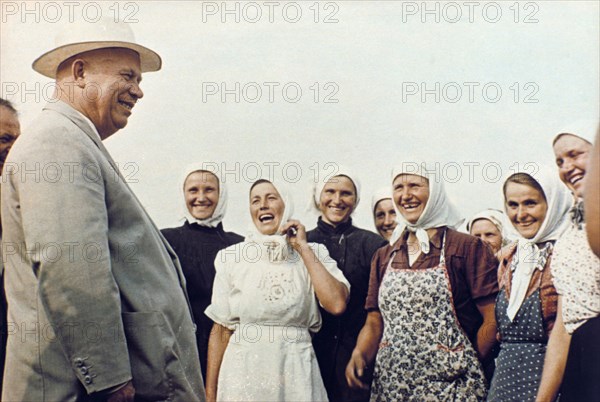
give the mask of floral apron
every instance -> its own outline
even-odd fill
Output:
[[[480,401],[485,399],[486,391],[484,375],[475,351],[460,325],[454,310],[450,283],[445,264],[445,243],[446,237],[444,233],[439,265],[428,269],[393,268],[391,258],[381,283],[378,301],[384,324],[383,335],[376,361],[370,402],[409,401]]]

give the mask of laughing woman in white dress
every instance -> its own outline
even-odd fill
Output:
[[[220,251],[215,260],[216,273],[212,302],[205,312],[215,323],[209,342],[207,382],[207,401],[328,401],[311,341],[311,334],[320,330],[321,320],[318,305],[333,314],[339,315],[345,311],[350,285],[324,246],[307,242],[305,228],[298,220],[289,220],[292,213],[291,200],[283,189],[266,180],[258,180],[250,188],[250,211],[254,227],[243,242]]]

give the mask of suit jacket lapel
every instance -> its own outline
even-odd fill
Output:
[[[132,195],[154,228],[169,254],[181,278],[183,276],[181,268],[176,254],[168,242],[157,227],[135,194],[129,186],[126,180],[122,175],[117,165],[102,142],[100,137],[96,130],[90,126],[90,122],[83,118],[81,114],[70,106],[61,101],[49,103],[43,109],[51,110],[59,113],[65,116],[80,128],[96,145],[105,157],[120,179]]]

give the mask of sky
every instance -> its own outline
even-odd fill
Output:
[[[1,0],[0,51],[0,96],[11,100],[19,110],[23,133],[52,95],[52,81],[30,69],[34,59],[54,47],[54,35],[105,16],[131,24],[138,42],[160,53],[163,63],[162,71],[144,74],[142,85],[145,96],[136,106],[126,128],[104,141],[129,183],[160,228],[180,225],[184,206],[181,185],[183,170],[191,163],[203,162],[226,182],[230,196],[224,228],[244,234],[249,224],[248,191],[253,180],[266,175],[287,183],[295,200],[295,215],[309,228],[315,227],[316,215],[306,211],[312,182],[320,169],[330,174],[343,165],[359,177],[362,187],[354,221],[357,226],[372,230],[371,197],[377,188],[391,184],[391,170],[396,165],[421,161],[438,162],[437,177],[446,181],[446,191],[465,218],[485,208],[502,208],[502,179],[519,166],[534,172],[546,165],[553,168],[552,137],[578,119],[599,119],[600,101],[600,13],[598,1],[483,1],[467,2],[359,1],[237,2],[185,1],[19,2]]]

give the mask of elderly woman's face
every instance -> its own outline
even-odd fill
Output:
[[[560,178],[567,187],[579,198],[583,197],[585,189],[585,178],[588,156],[592,148],[591,144],[578,137],[573,135],[566,134],[559,137],[553,147]]]
[[[319,208],[321,212],[321,216],[324,221],[334,227],[348,221],[356,205],[357,198],[354,184],[347,176],[335,176],[328,181],[323,188],[320,195],[320,199]]]
[[[470,230],[471,235],[479,238],[491,248],[494,253],[496,253],[501,249],[502,245],[502,235],[500,231],[490,220],[483,218],[475,220],[471,225]]]
[[[266,235],[271,235],[276,234],[280,226],[285,207],[285,205],[279,193],[271,183],[266,182],[258,184],[252,188],[250,195],[250,212],[254,224],[261,234]]]
[[[376,228],[381,236],[388,240],[391,238],[393,231],[397,225],[396,218],[396,213],[391,199],[383,199],[377,203],[374,212],[374,216],[375,224]]]
[[[184,185],[184,195],[188,212],[195,218],[201,220],[208,219],[213,215],[219,200],[219,183],[217,177],[212,173],[204,171],[190,173],[186,179]]]
[[[505,206],[508,217],[515,228],[524,239],[531,239],[537,234],[546,216],[548,206],[544,196],[540,191],[528,185],[519,183],[509,182],[506,187],[505,194]]]
[[[411,224],[415,224],[422,214],[427,204],[429,197],[429,180],[419,175],[407,174],[400,174],[393,180],[393,197],[395,203],[403,217]]]

